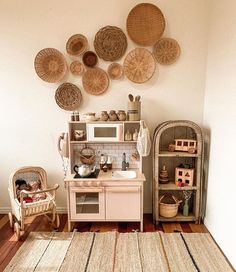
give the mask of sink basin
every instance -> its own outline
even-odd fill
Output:
[[[136,178],[136,172],[132,170],[124,171],[120,171],[116,170],[118,171],[113,171],[112,174],[112,178],[125,179],[131,179]]]

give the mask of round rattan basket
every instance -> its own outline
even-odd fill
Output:
[[[64,84],[60,85],[56,91],[55,96],[56,103],[57,103],[59,107],[63,109],[68,111],[72,111],[76,110],[80,106],[82,99],[82,95],[80,90],[76,85],[69,83],[62,83]]]
[[[79,61],[73,61],[70,65],[70,70],[73,75],[79,76],[83,74],[85,69],[83,64]]]
[[[129,36],[133,41],[139,45],[145,46],[149,46],[154,45],[157,41],[162,35],[164,31],[165,27],[165,20],[163,15],[160,9],[156,6],[152,4],[148,3],[142,3],[135,6],[130,12],[127,18],[126,25],[127,31]]]
[[[166,217],[167,218],[171,218],[176,216],[178,212],[178,209],[179,205],[182,201],[183,200],[179,200],[174,196],[170,194],[165,194],[161,196],[159,202],[159,210],[160,216]]]
[[[88,45],[88,41],[86,37],[84,35],[80,34],[76,34],[72,36],[68,39],[68,40],[66,44],[66,49],[68,54],[72,55],[76,55],[77,56],[83,54],[87,49]]]
[[[106,26],[101,29],[96,33],[94,41],[94,47],[96,52],[101,59],[108,61],[115,61],[119,59],[124,55],[127,48],[127,40],[126,36],[123,31],[119,28],[114,26]]]
[[[108,68],[107,72],[110,78],[114,80],[117,80],[121,78],[123,74],[123,68],[121,64],[117,63],[111,63],[108,67]]]
[[[93,149],[89,147],[86,147],[84,148],[79,152],[80,160],[82,163],[90,165],[94,163],[96,158],[96,155],[94,149]]]
[[[36,55],[34,63],[36,74],[43,80],[50,83],[53,83],[61,81],[64,77],[67,71],[67,64],[65,59],[62,53],[56,49],[54,48],[47,48],[43,49]]]
[[[129,52],[124,61],[123,67],[124,71],[125,74],[128,79],[136,83],[143,83],[147,81],[152,77],[154,73],[156,68],[156,64],[155,60],[153,56],[147,49],[143,48],[136,48]]]
[[[98,61],[97,55],[92,51],[86,51],[83,55],[82,59],[84,64],[88,67],[92,68],[92,67],[96,66],[96,65]]]
[[[160,38],[154,46],[153,53],[153,54],[158,63],[165,65],[168,65],[174,63],[178,58],[180,54],[180,47],[177,41],[173,39],[169,38],[161,38],[161,40]]]
[[[100,68],[96,68],[98,67],[89,69],[83,74],[82,79],[82,83],[85,90],[87,92],[93,95],[99,95],[105,92],[107,89],[109,85],[109,79],[105,71]]]

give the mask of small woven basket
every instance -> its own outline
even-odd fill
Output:
[[[84,164],[92,165],[95,161],[96,155],[94,149],[93,149],[89,147],[87,147],[83,148],[79,153],[80,159],[80,161]]]
[[[179,205],[182,201],[183,200],[179,200],[174,196],[170,194],[166,194],[162,195],[159,201],[159,210],[160,216],[166,217],[167,218],[171,218],[176,216],[177,214]],[[174,202],[175,203],[170,203],[170,202]],[[164,201],[166,202],[163,202]]]

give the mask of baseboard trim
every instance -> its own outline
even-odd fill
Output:
[[[0,214],[9,214],[7,213],[11,211],[11,207],[0,207]],[[66,214],[67,212],[67,207],[57,207],[57,212],[60,214]]]

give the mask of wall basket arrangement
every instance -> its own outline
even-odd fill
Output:
[[[122,29],[116,26],[107,25],[99,29],[95,35],[93,44],[95,52],[89,50],[89,45],[88,40],[84,34],[74,34],[66,41],[66,50],[71,59],[70,70],[71,74],[75,76],[82,76],[82,84],[85,91],[92,95],[101,95],[107,91],[109,84],[109,78],[113,80],[121,79],[124,74],[128,80],[140,84],[144,83],[151,79],[157,69],[157,64],[169,65],[175,62],[179,58],[180,52],[180,46],[176,40],[168,37],[162,38],[166,24],[164,16],[162,12],[156,5],[149,3],[142,3],[133,7],[128,14],[126,21],[126,28],[128,35],[133,42],[142,47],[131,50],[125,57],[123,63],[123,67],[118,61],[125,55],[128,45],[127,38]],[[65,76],[68,69],[65,57],[57,49],[51,48],[45,48],[38,53],[35,58],[35,70],[37,74],[42,80],[52,83],[60,82]],[[55,97],[58,106],[66,110],[77,110],[80,104],[82,97],[81,92],[77,86],[69,83],[60,86],[56,91]],[[98,58],[103,60],[113,62],[107,65],[107,72],[98,67]],[[147,46],[153,46],[153,53],[144,47]]]

